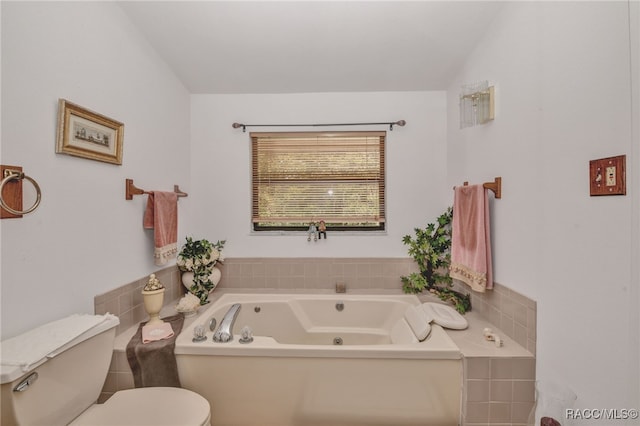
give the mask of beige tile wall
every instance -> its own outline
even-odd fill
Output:
[[[513,358],[476,357],[464,359],[465,382],[463,387],[462,424],[466,426],[508,426],[525,426],[530,412],[534,404],[535,394],[535,358],[531,357],[523,358]]]
[[[134,383],[133,374],[129,365],[125,351],[114,351],[107,376],[97,403],[103,403],[108,399],[116,392],[122,390],[131,389],[135,388]]]
[[[400,289],[402,285],[400,277],[411,273],[417,270],[415,263],[411,258],[228,258],[221,267],[222,273],[221,288],[245,288],[261,290],[270,289],[305,290],[333,290],[338,282],[346,284],[348,290],[379,289],[383,290]]]

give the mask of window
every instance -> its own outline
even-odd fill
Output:
[[[251,133],[252,147],[252,213],[253,229],[257,231],[278,230],[307,230],[310,223],[324,220],[329,230],[355,230],[368,231],[385,229],[385,132],[306,132],[302,133]]]

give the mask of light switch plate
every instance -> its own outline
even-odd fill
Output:
[[[625,170],[626,160],[626,155],[604,158],[590,161],[589,165],[590,187],[590,196],[609,195],[626,195],[626,174]]]

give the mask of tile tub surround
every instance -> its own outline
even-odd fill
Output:
[[[449,332],[463,354],[464,382],[460,424],[468,426],[507,425],[524,425],[533,402],[535,387],[536,303],[503,285],[495,284],[495,289],[482,295],[461,287],[455,288],[471,293],[473,310],[466,314],[470,324],[469,330]],[[345,283],[347,293],[402,294],[400,277],[418,270],[412,258],[227,258],[221,266],[222,278],[213,298],[226,292],[287,292],[334,293],[336,283]],[[133,388],[133,380],[124,349],[138,323],[146,319],[140,292],[148,280],[146,276],[94,298],[96,313],[110,312],[121,317],[111,366],[100,399],[101,403],[116,391]],[[155,273],[167,288],[162,317],[175,313],[173,307],[184,292],[178,268],[172,265]],[[504,339],[506,345],[497,349],[493,342],[486,342],[481,334],[484,327],[490,327]],[[425,293],[418,296],[423,301],[435,301],[434,296]]]
[[[535,387],[535,356],[476,312],[471,311],[465,315],[470,325],[466,330],[448,330],[449,335],[460,349],[463,356],[463,377],[464,383],[461,404],[461,425],[466,426],[493,426],[500,425],[525,426],[528,415],[534,403]],[[500,347],[496,347],[495,342],[485,340],[483,333],[484,327],[492,327],[505,343]]]
[[[449,335],[460,349],[463,356],[463,393],[461,401],[461,425],[467,426],[512,425],[524,425],[532,405],[535,386],[535,359],[532,354],[498,329],[494,328],[504,341],[504,346],[497,348],[494,342],[485,340],[481,330],[488,326],[493,326],[476,312],[470,312],[466,314],[470,326],[464,330],[448,330]],[[117,336],[111,366],[100,399],[101,403],[116,391],[133,388],[133,379],[125,354],[126,345],[138,327],[134,325],[123,333]],[[228,292],[253,293],[253,289],[220,289],[215,290],[213,300]],[[164,306],[161,316],[175,315],[174,303]],[[402,294],[399,289],[394,291],[370,291],[374,294]],[[199,315],[185,319],[185,324],[202,320]],[[435,297],[423,295],[421,299],[435,302]],[[290,290],[271,290],[271,292],[290,292]],[[368,293],[365,289],[360,293]]]

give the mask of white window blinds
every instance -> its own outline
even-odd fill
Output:
[[[306,132],[302,133],[251,133],[252,147],[252,219],[255,230],[305,228],[311,222],[325,221],[328,227],[336,229],[384,229],[385,215],[385,132]]]

